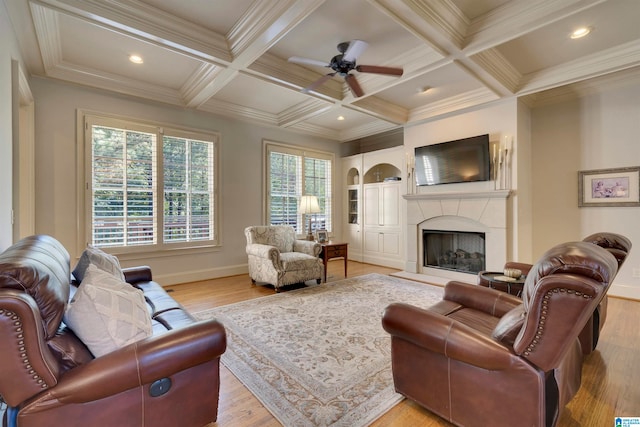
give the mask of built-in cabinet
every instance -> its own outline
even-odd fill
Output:
[[[403,156],[402,147],[347,157],[343,161],[346,181],[345,192],[346,219],[345,223],[346,239],[349,243],[349,259],[397,268],[404,268],[402,229],[403,219],[401,163]]]

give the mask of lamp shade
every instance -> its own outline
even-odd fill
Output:
[[[318,201],[318,197],[311,195],[303,195],[300,200],[300,203],[298,207],[298,213],[303,214],[310,214],[317,213],[321,212]]]

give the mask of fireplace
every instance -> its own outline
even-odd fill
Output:
[[[507,202],[511,190],[491,190],[472,192],[436,192],[409,194],[403,196],[407,203],[407,211],[406,272],[453,280],[469,281],[469,275],[474,273],[446,268],[442,268],[436,264],[425,266],[423,230],[443,232],[451,230],[462,233],[480,233],[484,235],[484,254],[481,258],[485,270],[500,271],[507,259],[514,259],[508,255]],[[475,252],[483,253],[474,247],[467,248],[461,247],[464,251],[469,253],[469,260],[479,258]],[[459,247],[452,247],[451,251],[456,251]]]
[[[485,270],[485,233],[479,232],[470,232],[435,230],[430,230],[426,229],[422,231],[423,245],[423,266],[426,267],[448,270],[464,273],[476,274],[481,271]]]

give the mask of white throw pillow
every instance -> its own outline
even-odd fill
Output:
[[[74,276],[78,282],[82,282],[87,268],[91,263],[102,270],[112,274],[123,281],[125,280],[118,258],[113,255],[108,254],[100,249],[89,245],[83,252],[76,266],[73,271]]]
[[[96,358],[126,345],[140,340],[152,335],[152,325],[142,291],[118,279],[111,274],[99,269],[91,263],[87,268],[82,282],[66,310],[63,321],[84,343]]]

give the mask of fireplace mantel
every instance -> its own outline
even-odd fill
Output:
[[[422,247],[421,230],[426,229],[452,231],[476,231],[485,233],[486,241],[486,269],[499,271],[507,260],[508,254],[507,238],[508,234],[508,199],[512,194],[512,190],[488,190],[480,191],[433,192],[426,193],[408,194],[403,196],[407,206],[406,259],[405,270],[410,273],[417,273],[450,278],[448,279],[470,281],[468,274],[441,270],[422,266]]]
[[[493,191],[471,192],[436,192],[417,194],[406,194],[402,196],[406,200],[432,200],[455,199],[492,199],[490,198],[505,199],[511,195],[511,190],[495,190]]]

